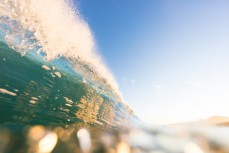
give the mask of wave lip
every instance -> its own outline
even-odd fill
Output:
[[[96,51],[96,47],[93,35],[88,25],[81,17],[77,9],[73,9],[73,6],[70,1],[62,0],[19,0],[6,0],[0,4],[1,23],[4,23],[11,30],[5,33],[5,38],[4,38],[8,45],[20,52],[22,54],[24,54],[30,50],[35,48],[39,53],[44,52],[46,60],[52,60],[61,56],[73,59],[80,59],[85,63],[89,63],[94,70],[98,72],[98,74],[105,78],[115,91],[119,93],[117,84],[112,74],[103,63],[102,59]]]

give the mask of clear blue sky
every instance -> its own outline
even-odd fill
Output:
[[[125,100],[129,103],[140,118],[149,123],[160,123],[158,124],[194,120],[204,118],[214,115],[220,115],[229,116],[228,105],[229,107],[229,5],[229,1],[225,0],[159,0],[79,0],[76,2],[83,17],[88,23],[94,34],[99,51],[118,82],[121,91]]]

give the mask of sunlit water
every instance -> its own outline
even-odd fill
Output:
[[[8,153],[15,152],[32,153],[36,152],[43,153],[51,152],[56,153],[62,152],[69,153],[77,153],[75,152],[84,153],[229,153],[229,129],[224,127],[185,127],[181,128],[161,127],[141,127],[128,129],[110,130],[109,129],[103,130],[99,129],[75,128],[52,127],[36,126],[32,126],[17,124],[5,124],[0,127],[0,151]]]

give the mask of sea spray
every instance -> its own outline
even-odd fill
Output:
[[[11,29],[5,33],[5,41],[14,49],[21,52],[23,55],[30,50],[36,48],[39,53],[44,51],[46,59],[51,60],[56,58],[60,56],[65,56],[69,58],[79,59],[90,64],[94,70],[98,72],[98,74],[105,78],[115,91],[118,92],[118,86],[116,82],[111,73],[103,63],[101,58],[96,51],[96,47],[94,41],[93,35],[88,25],[81,17],[76,7],[72,5],[71,1],[61,0],[19,0],[6,0],[0,3],[0,7],[1,23]]]

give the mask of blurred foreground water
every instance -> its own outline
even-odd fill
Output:
[[[12,124],[8,123],[0,126],[0,153],[10,153],[14,152],[23,153],[47,153],[51,152],[56,153],[129,153],[229,153],[229,129],[226,127],[163,127],[139,127],[128,129],[124,129],[122,128],[114,130],[95,129],[70,127],[66,128],[60,127],[45,127],[40,125],[28,126],[29,125]]]

